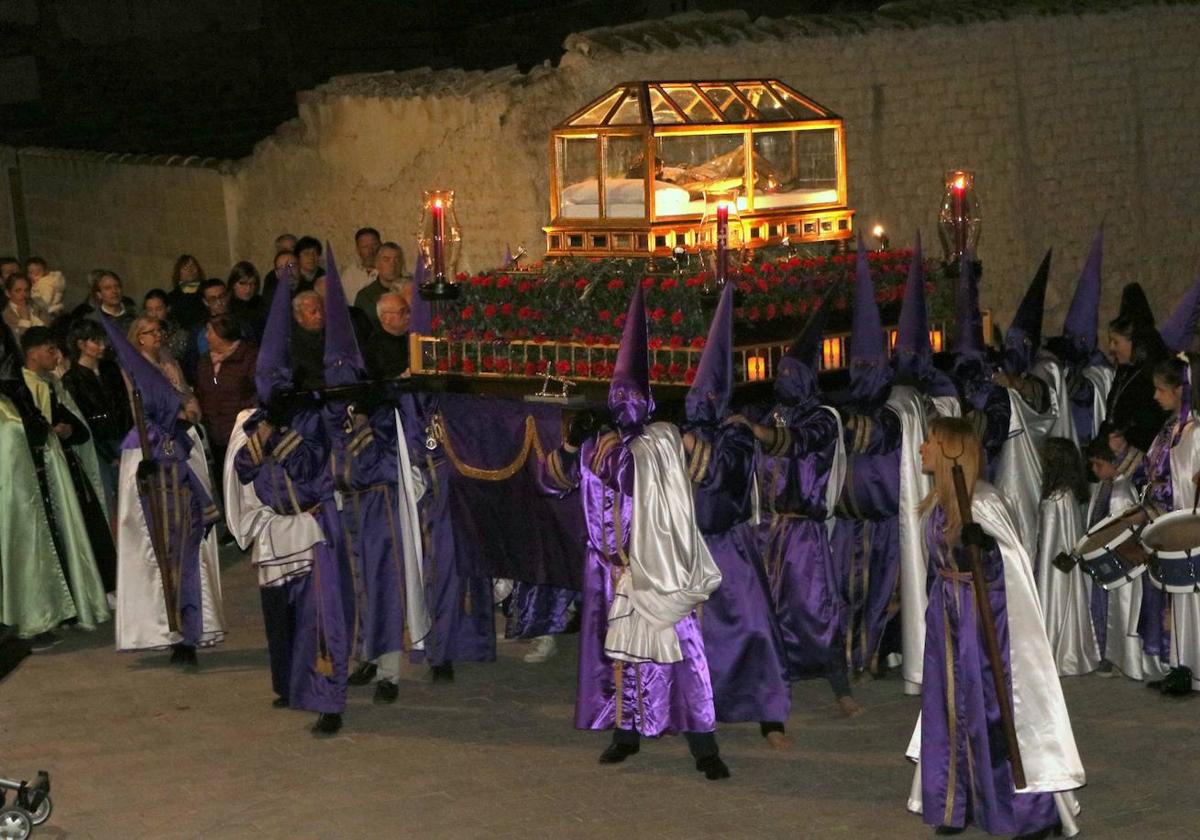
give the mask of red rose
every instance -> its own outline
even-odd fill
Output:
[[[530,361],[526,361],[524,365],[524,372],[526,376],[531,376],[536,374],[537,370],[537,366],[534,362]]]
[[[656,363],[649,369],[649,375],[651,380],[662,380],[665,369],[661,363]]]
[[[672,379],[678,379],[684,372],[683,368],[678,362],[672,362],[667,370]]]
[[[569,360],[558,360],[555,365],[558,376],[565,376],[571,372],[571,364]]]
[[[575,288],[577,291],[581,291],[587,287],[589,283],[588,279],[582,278],[578,278],[575,282]]]
[[[496,288],[508,288],[511,284],[511,278],[507,275],[503,275],[496,280]]]
[[[585,361],[577,361],[575,364],[575,375],[579,377],[587,377],[589,373],[589,364]]]
[[[441,326],[443,321],[440,316],[434,315],[431,320],[431,328],[436,332]]]
[[[683,313],[679,310],[676,310],[671,314],[670,319],[671,323],[676,326],[680,325],[684,319]]]
[[[604,310],[600,310],[597,314],[597,317],[600,321],[605,322],[609,321],[612,316],[611,312],[605,308]]]
[[[486,372],[494,370],[495,364],[495,360],[492,356],[482,357],[481,364],[481,369]]]
[[[759,320],[760,316],[759,308],[756,306],[754,307],[750,307],[746,312],[746,316],[748,320],[755,321]]]
[[[769,320],[775,318],[777,313],[777,306],[773,303],[769,303],[765,309],[766,318]]]
[[[807,312],[809,308],[809,305],[807,301],[802,300],[797,303],[796,308],[796,313],[801,316],[804,316]]]
[[[608,289],[613,291],[623,289],[624,287],[624,281],[619,278],[614,278],[609,281],[607,285]]]
[[[460,319],[465,321],[469,320],[473,317],[474,313],[473,306],[468,305],[460,311]]]
[[[522,320],[527,320],[531,317],[533,310],[528,306],[522,306],[517,313],[517,317]]]
[[[495,340],[496,336],[494,331],[489,329],[484,331],[482,335],[482,340],[487,341],[491,341]]]
[[[513,307],[511,302],[506,302],[501,305],[500,310],[501,314],[506,316],[511,315]]]
[[[784,316],[792,316],[794,309],[793,304],[789,301],[785,301],[782,307],[782,312]]]
[[[662,348],[662,338],[657,336],[649,338],[647,344],[649,349],[656,350]]]
[[[532,283],[527,280],[523,280],[518,283],[517,288],[517,292],[521,294],[527,293],[532,287]]]
[[[693,349],[703,349],[706,343],[706,338],[702,336],[698,336],[693,338],[690,345]]]
[[[685,282],[685,287],[689,288],[693,288],[702,285],[703,281],[703,278],[698,276],[694,276],[689,278]]]
[[[445,358],[437,360],[436,369],[440,372],[445,372],[449,370],[449,360]]]
[[[765,293],[769,291],[769,287],[767,282],[762,279],[758,279],[755,284],[760,291]]]
[[[660,289],[663,291],[668,291],[677,287],[678,283],[674,278],[665,278],[660,285]]]
[[[483,275],[480,279],[480,285],[485,288],[491,287],[493,284],[493,278],[489,275]]]
[[[683,337],[675,335],[670,338],[669,344],[670,348],[674,349],[678,349],[682,347],[684,343]]]
[[[656,282],[653,277],[644,277],[642,282],[642,286],[644,290],[650,290],[655,286]]]
[[[694,382],[698,371],[696,367],[689,367],[684,374],[684,383],[690,385]]]
[[[650,314],[651,318],[656,322],[661,320],[666,314],[664,309],[660,307],[656,307]]]
[[[501,357],[495,360],[495,370],[499,373],[505,373],[509,372],[511,365],[510,361],[506,358]]]
[[[490,303],[485,305],[483,313],[486,318],[492,318],[496,315],[497,309],[495,305]]]

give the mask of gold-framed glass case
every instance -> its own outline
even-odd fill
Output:
[[[546,228],[548,256],[667,255],[678,246],[694,252],[705,192],[732,191],[746,227],[749,248],[778,243],[785,238],[794,243],[847,239],[852,236],[853,211],[847,207],[844,130],[842,118],[776,79],[720,81],[648,81],[620,83],[551,130],[551,223]]]

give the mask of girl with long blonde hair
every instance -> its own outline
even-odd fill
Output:
[[[1068,791],[1084,785],[1084,776],[1038,604],[1031,564],[1009,504],[981,475],[983,455],[980,441],[970,422],[949,416],[932,419],[921,451],[922,471],[931,477],[933,488],[919,506],[925,523],[924,542],[929,578],[922,685],[922,711],[908,755],[919,763],[908,805],[940,834],[957,834],[970,824],[992,834],[1044,837],[1058,828],[1069,836],[1078,831],[1073,819],[1079,807]],[[978,549],[995,626],[991,629],[998,642],[1027,783],[1021,791],[1016,790],[1000,717],[996,685],[986,654],[985,638],[966,546]],[[954,481],[954,466],[961,466],[970,506],[971,524],[965,526]]]

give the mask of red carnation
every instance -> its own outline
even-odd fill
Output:
[[[500,310],[502,314],[506,316],[511,315],[513,307],[511,302],[506,302],[501,305]]]
[[[683,337],[675,335],[670,338],[669,344],[670,348],[674,349],[678,349],[682,347],[684,343]]]
[[[672,379],[677,379],[683,374],[684,370],[680,364],[676,362],[672,362],[667,370]]]
[[[497,307],[493,304],[489,304],[485,305],[483,312],[484,316],[489,319],[494,317],[497,311]]]
[[[662,380],[665,369],[661,363],[656,363],[649,369],[649,375],[651,380]]]
[[[528,306],[522,306],[517,313],[517,317],[522,320],[527,320],[531,317],[533,310]]]
[[[662,346],[662,337],[655,336],[648,339],[647,344],[648,348],[654,350],[660,349]]]
[[[680,325],[684,319],[683,313],[679,310],[676,310],[671,314],[670,319],[671,323],[676,326]]]
[[[664,309],[660,307],[656,307],[650,314],[650,317],[656,322],[661,320],[666,314]]]
[[[584,377],[588,376],[589,370],[589,364],[585,361],[577,361],[575,364],[575,375],[579,377]]]
[[[645,277],[642,282],[643,289],[648,290],[654,287],[655,281],[653,277]]]
[[[578,278],[575,282],[575,288],[577,291],[581,291],[587,287],[589,283],[588,279],[582,278]]]
[[[693,349],[703,349],[706,343],[706,338],[702,336],[698,336],[693,338],[690,345]]]
[[[496,288],[508,288],[511,284],[511,278],[507,275],[503,275],[496,280]]]
[[[685,287],[689,288],[693,288],[699,286],[703,283],[703,278],[698,276],[694,276],[689,278],[685,282]]]
[[[660,285],[660,289],[663,291],[668,291],[677,287],[678,285],[677,281],[673,278],[665,278]]]
[[[619,290],[624,288],[624,281],[619,278],[615,278],[608,281],[607,288],[610,290]]]
[[[571,372],[571,364],[569,360],[558,360],[555,366],[558,376],[565,376]]]
[[[606,309],[598,311],[597,316],[598,320],[605,322],[609,321],[612,316],[611,312]]]
[[[760,291],[765,293],[769,291],[769,287],[767,282],[763,279],[759,278],[755,284]]]

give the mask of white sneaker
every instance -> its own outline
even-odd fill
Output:
[[[544,662],[550,658],[555,654],[557,647],[556,638],[552,635],[545,635],[534,638],[531,651],[524,656],[523,660],[527,663],[535,664]]]

